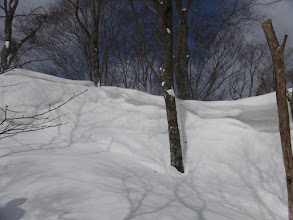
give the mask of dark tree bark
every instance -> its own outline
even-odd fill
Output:
[[[100,59],[99,54],[100,56],[99,43],[100,38],[99,33],[100,21],[102,2],[101,0],[90,0],[90,8],[92,23],[92,30],[91,30],[81,21],[79,13],[80,9],[80,0],[78,0],[74,3],[75,5],[75,17],[78,23],[82,29],[86,34],[90,42],[90,46],[91,52],[90,54],[92,62],[93,71],[93,75],[91,80],[97,85],[95,86],[100,86],[101,79],[100,66]]]
[[[286,94],[287,91],[286,86],[286,77],[284,61],[284,50],[286,42],[287,34],[284,39],[284,44],[280,45],[277,39],[271,20],[269,19],[262,24],[266,37],[272,56],[273,61],[276,84],[276,93],[278,110],[279,120],[279,126],[281,141],[284,163],[285,167],[287,187],[288,195],[288,199],[289,219],[293,220],[293,184],[292,180],[293,176],[293,160],[291,142],[288,106]]]
[[[171,165],[175,167],[180,172],[184,173],[184,169],[183,162],[181,142],[180,133],[178,126],[178,118],[176,106],[176,99],[174,96],[170,95],[174,85],[174,77],[173,64],[174,66],[173,51],[173,5],[172,1],[167,1],[162,4],[161,5],[161,1],[157,1],[153,1],[154,8],[153,8],[145,2],[146,6],[148,6],[152,12],[156,14],[158,21],[158,28],[162,39],[164,59],[164,68],[160,68],[161,77],[163,81],[161,85],[162,92],[164,96],[166,107],[168,126],[169,137],[170,151],[170,159]],[[143,44],[143,54],[144,58],[154,77],[159,81],[161,80],[157,75],[155,70],[152,64],[147,55],[146,50],[146,40],[140,25],[139,26],[137,15],[132,0],[129,0],[130,6],[131,6],[137,28]]]
[[[293,121],[293,92],[292,90],[291,96],[290,98],[290,93],[288,94],[288,98],[290,105],[291,113],[291,117]]]
[[[177,118],[176,99],[174,96],[170,95],[170,91],[172,91],[174,86],[173,63],[173,9],[173,5],[172,1],[167,1],[162,4],[158,1],[154,1],[154,3],[158,18],[160,31],[163,41],[164,63],[164,69],[161,70],[161,74],[163,83],[162,83],[165,101],[167,114],[169,137],[171,160],[171,165],[175,167],[180,172],[184,173],[184,168],[183,163],[182,152],[181,141]]]
[[[188,34],[187,15],[189,10],[191,6],[192,0],[188,0],[187,4],[187,8],[182,8],[182,4],[181,0],[176,0],[175,2],[178,14],[180,19],[179,28],[177,47],[175,50],[174,60],[174,64],[175,76],[178,93],[178,98],[181,99],[186,100],[190,99],[190,91],[188,73],[188,65],[189,61],[188,48]]]
[[[4,36],[4,40],[5,42],[1,52],[1,72],[2,72],[10,68],[17,55],[19,51],[23,45],[25,43],[30,39],[34,37],[37,32],[41,27],[43,22],[42,23],[41,15],[37,17],[37,26],[27,35],[22,39],[15,43],[15,45],[12,45],[13,41],[13,20],[15,16],[15,12],[19,2],[19,0],[4,0],[4,4],[0,6],[0,8],[4,11],[5,15]]]

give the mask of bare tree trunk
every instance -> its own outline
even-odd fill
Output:
[[[276,93],[278,109],[279,121],[279,125],[281,141],[284,163],[285,167],[288,196],[289,220],[293,220],[293,184],[292,180],[293,176],[293,160],[291,142],[289,119],[288,105],[286,95],[286,77],[284,61],[284,50],[286,42],[287,36],[286,34],[282,45],[279,45],[271,20],[269,19],[262,24],[266,37],[272,56],[273,60],[274,70],[276,81]]]
[[[10,68],[12,64],[19,52],[19,51],[23,45],[24,44],[30,39],[34,37],[41,27],[43,23],[42,19],[42,15],[40,15],[36,18],[37,22],[37,26],[31,30],[31,32],[24,37],[24,38],[20,40],[19,39],[17,43],[13,42],[13,20],[15,16],[15,12],[19,2],[19,0],[4,0],[4,6],[0,5],[0,9],[4,10],[5,15],[4,38],[4,45],[1,52],[1,67],[0,72],[2,72]]]
[[[14,18],[14,14],[18,4],[18,0],[15,1],[13,5],[12,6],[12,2],[8,3],[7,0],[5,0],[4,3],[3,8],[5,15],[5,27],[4,25],[5,32],[4,30],[5,38],[4,45],[2,49],[1,56],[1,72],[7,70],[9,67],[9,61],[8,59],[10,51],[12,38],[12,22]]]
[[[173,19],[172,21],[173,13],[173,5],[172,1],[167,1],[163,4],[159,1],[153,1],[155,8],[156,9],[150,8],[157,16],[158,21],[159,25],[159,30],[161,34],[163,40],[164,62],[164,68],[160,69],[163,82],[161,88],[163,92],[166,106],[169,136],[170,152],[170,159],[171,165],[175,167],[178,171],[184,173],[184,169],[183,162],[181,142],[180,134],[178,126],[177,112],[176,105],[176,98],[168,93],[173,89],[174,82],[173,61]],[[129,0],[137,27],[138,31],[143,42],[143,54],[144,58],[154,77],[160,80],[155,71],[150,60],[148,58],[146,52],[146,41],[142,31],[141,27],[138,23],[138,19],[137,18],[132,0]]]
[[[176,0],[176,6],[180,19],[179,32],[177,47],[175,53],[174,65],[176,82],[177,87],[178,91],[178,98],[185,100],[191,99],[190,98],[190,92],[188,74],[188,64],[189,60],[188,49],[188,35],[187,14],[189,9],[190,9],[192,1],[188,0],[187,4],[187,8],[182,8],[182,5],[181,0]]]
[[[94,83],[98,86],[100,86],[101,75],[100,74],[100,61],[99,54],[100,56],[99,41],[99,34],[101,7],[101,1],[99,0],[97,2],[98,6],[95,5],[95,0],[91,0],[91,3],[90,8],[93,21],[93,31],[91,40],[92,42],[92,57],[93,61],[94,77]]]
[[[163,83],[164,95],[166,106],[169,135],[171,161],[171,165],[175,167],[180,172],[184,173],[184,169],[182,155],[182,151],[180,134],[178,126],[176,104],[176,100],[174,96],[170,95],[168,91],[173,90],[174,81],[173,68],[173,22],[172,18],[173,14],[173,5],[172,1],[166,1],[163,6],[158,2],[154,3],[157,11],[160,29],[161,34],[163,38],[164,62],[164,68],[161,72]]]
[[[101,0],[90,0],[90,5],[91,17],[93,25],[93,30],[90,30],[86,25],[86,24],[81,21],[79,13],[80,9],[80,0],[78,0],[74,3],[75,7],[75,17],[78,23],[82,29],[86,34],[90,42],[91,57],[93,72],[93,76],[92,78],[95,84],[96,84],[99,88],[101,79],[100,66],[100,62],[99,35],[100,20],[101,12]]]

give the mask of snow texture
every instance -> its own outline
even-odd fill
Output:
[[[13,70],[12,70],[3,74],[8,76],[15,75],[23,76],[33,78],[47,81],[52,82],[66,84],[80,85],[89,86],[95,86],[93,82],[89,81],[82,81],[65,79],[54,76],[31,71],[23,70],[19,69],[15,69]]]
[[[87,220],[117,220],[121,219],[150,220],[156,219],[169,220],[181,219],[188,220],[251,220],[255,219],[270,220],[288,220],[287,209],[287,193],[280,141],[275,93],[236,101],[206,102],[177,100],[177,105],[182,137],[184,162],[186,173],[182,174],[170,165],[170,158],[165,104],[163,97],[150,95],[133,90],[111,87],[95,87],[90,83],[72,81],[24,70],[15,70],[0,76],[0,85],[17,85],[0,88],[0,106],[8,105],[11,109],[32,112],[38,112],[65,101],[70,97],[87,89],[89,90],[53,113],[52,116],[70,113],[60,118],[61,122],[70,122],[66,125],[32,133],[26,133],[13,137],[0,140],[0,220],[41,220],[64,219]]]
[[[166,91],[170,96],[175,97],[175,93],[173,89],[174,88],[170,89],[169,89]]]
[[[10,41],[5,41],[5,43],[4,44],[7,49],[9,49],[10,45]]]

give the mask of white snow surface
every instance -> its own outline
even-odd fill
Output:
[[[177,100],[182,137],[185,174],[181,174],[170,166],[170,158],[165,107],[163,97],[154,96],[133,90],[111,87],[94,87],[89,83],[71,81],[24,70],[15,70],[0,76],[0,90],[0,106],[8,105],[10,109],[32,112],[38,112],[63,102],[73,95],[88,90],[51,114],[56,116],[67,113],[61,120],[70,124],[33,133],[27,133],[0,140],[0,220],[62,220],[66,219],[79,220],[128,220],[132,219],[183,220],[287,220],[287,194],[278,127],[275,93],[262,96],[235,101],[212,102],[186,101]]]
[[[5,41],[5,43],[4,44],[7,49],[9,49],[10,45],[10,41]]]
[[[87,86],[95,86],[95,84],[91,81],[83,81],[66,79],[50,75],[40,73],[32,71],[25,70],[21,69],[14,69],[10,71],[3,74],[4,75],[14,75],[21,76],[43,80],[57,83],[68,84],[80,85]]]
[[[175,97],[176,97],[175,94],[174,90],[173,89],[172,87],[171,89],[169,89],[166,91],[170,96]]]

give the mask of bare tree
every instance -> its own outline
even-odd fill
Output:
[[[19,54],[19,52],[23,45],[35,36],[37,32],[41,27],[43,23],[42,15],[40,14],[34,17],[37,19],[33,26],[30,26],[30,28],[26,28],[26,32],[22,32],[23,37],[21,39],[17,39],[16,34],[14,34],[13,21],[15,19],[17,6],[18,6],[19,0],[4,0],[3,5],[0,5],[0,9],[4,10],[5,18],[4,16],[5,21],[4,28],[4,44],[2,48],[1,55],[1,72],[2,72],[13,66],[11,65],[15,62],[14,67],[21,65],[15,61]],[[34,14],[35,15],[37,8],[29,13],[22,16],[24,19]]]
[[[189,65],[189,78],[192,98],[199,100],[219,100],[223,99],[227,97],[227,91],[230,86],[229,83],[235,77],[239,77],[240,67],[239,53],[243,50],[242,38],[235,31],[231,30],[227,33],[218,33],[217,37],[213,41],[209,46],[206,52],[202,52],[198,55],[194,57],[191,57],[191,61]]]
[[[181,142],[180,133],[178,125],[178,118],[176,104],[176,100],[173,88],[174,88],[174,80],[173,55],[174,57],[173,48],[173,1],[160,2],[162,1],[153,1],[153,5],[149,5],[146,1],[145,3],[151,10],[156,16],[158,29],[162,40],[163,50],[163,68],[160,68],[162,92],[164,96],[166,107],[168,126],[171,161],[171,165],[175,167],[180,172],[184,173],[184,169],[183,162]],[[149,66],[154,74],[158,78],[156,71],[148,58],[146,51],[146,40],[141,28],[138,22],[137,14],[134,7],[132,0],[129,0],[130,3],[138,31],[143,42],[143,48],[144,56]]]
[[[280,45],[276,36],[272,23],[273,22],[269,19],[262,24],[271,53],[273,61],[275,77],[276,77],[276,93],[278,110],[279,122],[279,126],[284,163],[285,167],[286,177],[287,186],[288,198],[289,220],[293,220],[293,159],[291,141],[289,117],[287,98],[286,80],[286,76],[284,58],[284,51],[288,35],[285,35],[283,44]]]
[[[54,12],[58,15],[51,18],[51,22],[43,28],[39,34],[46,41],[38,52],[48,59],[49,61],[45,68],[37,68],[37,70],[56,75],[61,75],[67,78],[83,80],[91,80],[97,85],[108,85],[108,78],[110,75],[110,62],[113,66],[113,51],[120,28],[118,12],[120,1],[90,0],[59,0],[52,4],[50,10]]]
[[[186,100],[190,99],[190,91],[188,75],[188,65],[190,57],[188,53],[188,30],[189,28],[187,23],[188,21],[187,16],[189,11],[190,11],[192,4],[193,0],[188,0],[185,7],[182,6],[182,1],[180,0],[176,0],[175,3],[178,15],[179,15],[179,27],[177,45],[174,56],[174,67],[175,73],[176,83],[178,90],[178,98]]]

